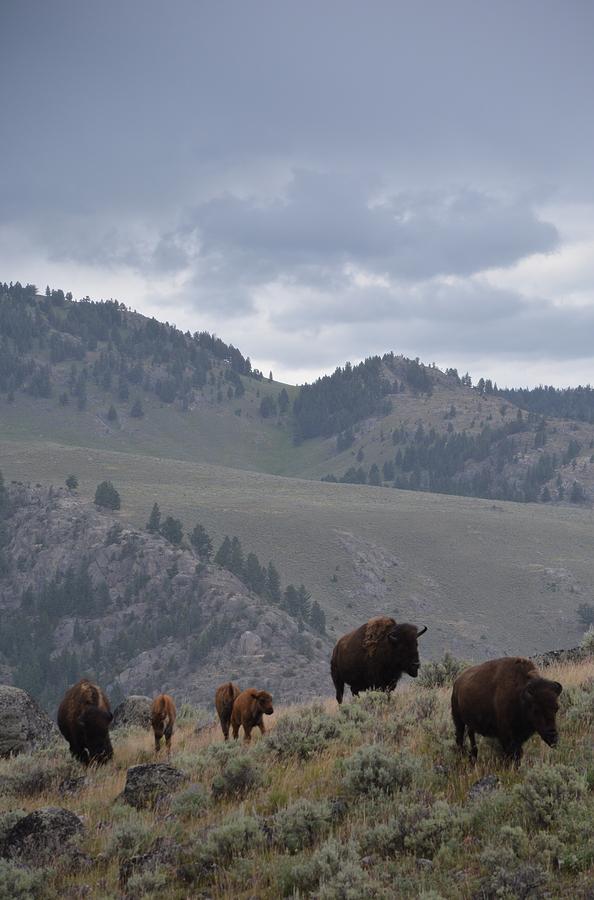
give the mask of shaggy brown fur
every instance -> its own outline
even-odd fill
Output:
[[[420,629],[408,623],[398,624],[391,617],[377,617],[340,638],[334,648],[331,661],[331,674],[336,690],[336,696],[338,703],[342,702],[345,684],[349,685],[354,696],[367,689],[392,691],[404,672],[416,678],[420,665],[417,640],[427,629]]]
[[[171,742],[176,716],[176,707],[172,697],[170,695],[162,693],[156,697],[153,701],[151,709],[151,722],[154,734],[155,742],[155,752],[159,752],[161,745],[161,740],[164,735],[168,754],[171,749]]]
[[[228,740],[231,717],[234,701],[240,693],[240,688],[231,682],[229,682],[219,686],[216,691],[215,696],[215,705],[225,740]]]
[[[69,744],[71,755],[86,765],[91,763],[102,764],[112,758],[113,752],[109,734],[109,727],[113,717],[111,711],[109,701],[102,689],[88,680],[82,679],[67,691],[58,709],[57,721],[60,731]]]
[[[263,720],[263,714],[269,715],[273,713],[272,697],[270,693],[250,688],[240,693],[235,699],[232,710],[231,723],[234,739],[238,739],[239,729],[243,725],[244,733],[244,740],[248,743],[251,739],[251,732],[254,727],[258,727],[263,735],[265,731]]]
[[[533,662],[520,656],[492,660],[465,670],[458,677],[454,683],[451,700],[452,712],[458,746],[463,750],[465,731],[468,731],[471,748],[471,758],[475,761],[478,752],[475,737],[476,733],[489,737],[498,738],[508,761],[520,762],[523,753],[522,746],[527,739],[537,732],[549,746],[554,746],[558,740],[556,717],[559,695],[563,691],[560,683],[541,677]]]

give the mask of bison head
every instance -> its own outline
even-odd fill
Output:
[[[397,659],[399,668],[413,678],[417,677],[420,666],[420,662],[418,650],[418,637],[427,632],[427,626],[419,629],[415,625],[405,624],[397,624],[388,634],[388,639],[392,646]]]
[[[535,730],[549,746],[555,746],[558,741],[558,734],[556,724],[556,714],[559,707],[558,698],[562,690],[562,685],[558,682],[538,677],[529,680],[523,692],[522,698],[528,720]]]
[[[274,712],[272,702],[272,697],[270,693],[266,691],[258,691],[256,695],[256,700],[259,707],[262,712],[267,715],[270,715]]]
[[[109,733],[109,729],[113,716],[111,712],[97,707],[88,707],[80,717],[78,723],[84,731],[84,744],[88,754],[88,763],[102,764],[110,760],[114,755]]]

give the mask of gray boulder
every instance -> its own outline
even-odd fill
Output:
[[[186,775],[178,769],[170,765],[162,763],[136,765],[128,769],[125,787],[119,799],[128,804],[138,809],[153,807],[160,801],[180,788],[188,779]]]
[[[238,648],[239,654],[243,656],[250,656],[260,654],[262,651],[262,640],[260,636],[252,631],[247,630],[242,633],[239,639]]]
[[[52,860],[57,853],[62,854],[66,851],[74,838],[84,832],[81,819],[69,810],[57,807],[44,807],[20,818],[4,835],[0,847],[0,857],[21,861],[30,865],[43,866]]]
[[[113,714],[112,729],[127,726],[149,728],[151,723],[151,718],[150,713],[152,704],[152,700],[148,696],[140,695],[130,695],[121,702],[115,709]]]
[[[22,753],[30,753],[38,749],[42,749],[48,746],[57,734],[57,729],[47,714],[26,691],[19,688],[7,685],[0,685],[0,756],[4,758]]]

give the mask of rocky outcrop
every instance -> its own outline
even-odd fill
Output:
[[[80,818],[69,810],[57,807],[46,807],[37,810],[21,818],[4,834],[0,850],[0,856],[35,866],[43,866],[52,860],[56,854],[63,854],[76,836],[82,834],[83,826]]]
[[[150,697],[141,695],[130,695],[121,702],[114,710],[111,728],[115,729],[119,727],[134,727],[149,728],[151,724],[151,711],[152,701]]]
[[[27,753],[46,747],[57,734],[57,729],[46,713],[26,691],[9,685],[0,685],[0,757],[6,757],[23,753]]]
[[[18,485],[10,485],[11,510],[7,530],[11,540],[2,552],[10,567],[0,575],[0,614],[4,626],[0,639],[0,673],[5,672],[10,680],[23,665],[16,638],[25,633],[37,644],[30,681],[38,684],[34,694],[48,708],[55,709],[62,697],[64,678],[73,681],[92,667],[97,682],[105,689],[114,707],[126,695],[154,696],[162,691],[171,694],[178,704],[212,705],[216,685],[230,679],[269,690],[278,702],[293,702],[308,699],[330,690],[329,670],[330,640],[301,625],[285,611],[253,593],[229,571],[212,564],[204,565],[189,545],[176,546],[158,535],[131,527],[116,514],[103,510],[65,490]],[[117,712],[115,725],[126,722],[128,706]]]
[[[187,776],[177,768],[167,764],[143,764],[134,766],[128,769],[124,791],[120,796],[120,800],[138,809],[153,807],[158,802],[178,790],[187,780]]]

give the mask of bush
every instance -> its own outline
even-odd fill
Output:
[[[187,863],[180,867],[179,874],[187,883],[199,881],[212,874],[216,867],[228,865],[231,861],[251,851],[256,851],[262,847],[264,842],[264,835],[257,819],[253,817],[234,813],[218,827],[210,831],[205,840],[203,835],[197,838],[197,842],[188,851]]]
[[[97,486],[94,499],[95,505],[105,508],[116,510],[120,509],[121,503],[120,496],[111,481],[103,481]]]
[[[158,896],[165,893],[171,882],[171,877],[169,873],[152,870],[133,874],[128,880],[126,884],[126,895],[127,900],[136,900],[136,898],[148,896],[153,897]]]
[[[320,835],[329,825],[332,819],[332,809],[328,801],[313,801],[301,798],[291,805],[277,812],[272,821],[272,837],[276,844],[292,853],[311,846],[316,842]]]
[[[498,845],[486,847],[481,856],[481,861],[487,872],[486,876],[481,883],[480,897],[490,900],[501,898],[528,900],[537,900],[542,897],[547,896],[540,889],[548,882],[548,876],[546,872],[541,866],[519,860],[511,848]]]
[[[460,660],[446,652],[441,660],[425,663],[420,669],[417,681],[420,686],[426,688],[434,688],[452,685],[454,681],[461,671],[468,667],[469,663],[463,660]]]
[[[371,794],[392,793],[411,784],[417,767],[414,760],[405,753],[401,753],[396,756],[388,753],[380,745],[368,745],[360,748],[350,757],[337,763],[342,772],[344,785],[349,792],[355,794]]]
[[[580,647],[588,653],[594,654],[594,625],[590,625],[590,626],[584,634],[580,643]]]
[[[284,716],[278,720],[275,729],[266,736],[265,743],[266,748],[280,759],[294,757],[305,760],[317,753],[323,751],[331,740],[335,740],[341,736],[341,727],[336,718],[330,716],[319,706],[314,705],[304,709],[298,714]]]
[[[107,854],[112,857],[116,857],[121,860],[145,851],[148,847],[153,837],[152,829],[139,818],[130,818],[114,826],[106,848]]]
[[[314,890],[322,881],[329,882],[349,862],[358,861],[358,853],[356,845],[352,842],[340,842],[333,838],[328,840],[309,858],[281,870],[280,879],[284,897],[301,891],[305,896]]]
[[[438,852],[444,842],[453,838],[458,839],[465,820],[458,810],[444,801],[438,801],[433,805],[426,803],[415,803],[399,804],[388,821],[367,829],[361,835],[360,840],[362,852],[376,854],[383,858],[394,857],[403,852],[409,852],[418,857],[431,858]]]
[[[212,784],[212,790],[214,798],[243,795],[253,788],[259,787],[263,782],[263,776],[261,770],[253,760],[246,756],[242,756],[229,759],[223,771],[214,778]]]
[[[0,858],[0,900],[35,900],[39,898],[47,899],[58,896],[48,885],[48,871],[43,869],[29,870],[16,865]]]
[[[183,818],[196,818],[200,816],[204,813],[208,806],[209,801],[207,793],[204,787],[198,784],[194,784],[182,791],[177,793],[171,800],[171,812]]]
[[[587,788],[584,777],[573,768],[560,764],[547,767],[537,768],[527,772],[524,782],[515,786],[514,793],[521,804],[522,808],[532,822],[538,826],[550,826],[554,822],[565,805],[572,800],[578,800],[585,795]]]

